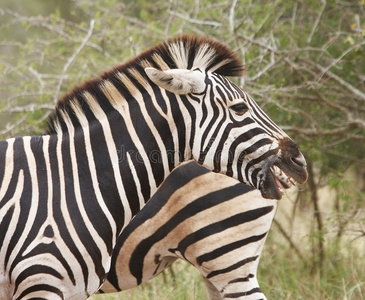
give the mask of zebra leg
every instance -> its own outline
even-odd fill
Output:
[[[260,288],[255,275],[251,274],[245,278],[243,277],[232,280],[225,284],[216,280],[212,281],[203,276],[204,282],[206,286],[210,300],[226,300],[230,299],[249,300],[267,300],[267,299],[260,289]],[[219,286],[225,286],[219,290]],[[216,285],[212,283],[215,281]]]
[[[233,299],[238,300],[236,299],[245,300],[268,300],[262,292],[257,281],[256,277],[251,277],[249,280],[245,281],[245,278],[238,278],[229,282],[221,291],[222,299]]]
[[[221,300],[223,299],[220,292],[216,289],[216,288],[207,278],[203,276],[204,282],[206,286],[208,292],[209,298],[211,300]]]

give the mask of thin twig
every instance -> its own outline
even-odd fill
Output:
[[[321,0],[322,4],[321,10],[320,11],[315,21],[311,31],[308,37],[307,38],[307,43],[310,44],[314,34],[319,24],[321,18],[325,9],[326,5],[326,0]]]
[[[212,21],[202,20],[194,19],[177,12],[173,11],[169,11],[168,13],[180,18],[191,23],[201,25],[207,25],[211,26],[220,27],[222,26],[222,24],[217,22]]]
[[[17,127],[21,124],[27,119],[28,115],[29,114],[25,114],[22,118],[15,123],[11,125],[7,125],[5,129],[1,131],[0,132],[0,136],[4,135],[8,133],[12,130]]]
[[[349,134],[351,133],[347,132],[355,126],[357,127],[357,123],[352,123],[354,124],[349,124],[345,126],[333,129],[327,129],[329,130],[319,128],[313,129],[299,127],[282,125],[281,128],[286,131],[290,131],[302,134],[304,134],[307,136],[317,136],[336,135],[345,135],[349,137],[351,136],[352,138],[357,139],[365,139],[365,136],[360,134],[359,135],[353,134]]]
[[[315,63],[310,60],[303,60],[307,63],[310,64],[315,67],[322,72],[325,72],[326,75],[348,89],[349,90],[360,99],[360,100],[365,101],[365,93],[364,93],[356,88],[352,85],[347,82],[346,81],[330,71],[325,69],[325,68],[317,63]]]
[[[54,103],[56,103],[58,99],[60,92],[61,87],[66,76],[66,73],[68,69],[77,56],[81,51],[83,49],[87,42],[90,38],[92,34],[95,22],[93,18],[90,22],[89,29],[86,36],[85,37],[79,46],[72,55],[67,61],[63,68],[60,79],[57,86],[55,95],[54,99]]]
[[[233,0],[232,4],[230,8],[229,19],[230,30],[233,34],[235,30],[234,23],[235,13],[235,9],[237,2],[237,0]]]
[[[317,81],[320,81],[321,79],[328,71],[330,69],[335,65],[346,55],[352,51],[364,45],[365,45],[365,41],[362,41],[362,42],[355,44],[351,47],[349,48],[345,51],[336,59],[331,62],[331,64],[325,68],[323,70],[319,76],[318,77]]]

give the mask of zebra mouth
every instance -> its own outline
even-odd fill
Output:
[[[269,199],[273,199],[280,200],[285,193],[285,190],[290,188],[294,186],[298,183],[292,176],[278,166],[276,165],[272,165],[267,173],[266,178],[260,181],[259,188],[263,197]]]
[[[264,164],[260,176],[260,181],[258,187],[260,190],[263,197],[269,199],[275,199],[280,200],[282,197],[286,189],[296,185],[297,183],[302,184],[307,180],[308,176],[306,160],[295,144],[289,139],[281,140],[281,151],[278,156],[271,159]]]
[[[297,183],[298,182],[283,170],[278,167],[279,166],[273,165],[270,169],[273,177],[274,177],[276,185],[279,191],[282,196],[285,194],[284,190],[287,189],[288,189],[296,185]]]

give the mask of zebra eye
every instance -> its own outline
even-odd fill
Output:
[[[242,103],[237,103],[239,104],[232,105],[230,108],[238,115],[242,115],[249,110],[248,109],[248,108],[246,104]]]

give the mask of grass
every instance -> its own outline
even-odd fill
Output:
[[[297,255],[289,248],[285,242],[279,243],[278,233],[271,231],[260,261],[258,276],[261,288],[269,300],[317,299],[327,300],[365,300],[365,260],[360,248],[355,249],[349,244],[341,248],[341,253],[337,250],[327,248],[325,261],[323,261],[321,270],[313,263],[312,254],[303,251],[304,260],[299,259]],[[184,262],[180,261],[173,264],[174,280],[169,270],[164,274],[137,288],[116,294],[102,295],[96,295],[91,298],[94,300],[115,300],[119,299],[148,300],[166,299],[173,300],[208,299],[204,284],[197,270]]]
[[[205,286],[198,270],[187,263],[183,261],[179,260],[172,265],[173,274],[169,268],[162,274],[136,288],[119,293],[100,295],[95,295],[90,299],[95,300],[153,300],[169,299],[190,300],[209,300],[208,295],[206,291]]]
[[[268,299],[272,300],[295,299],[321,299],[336,300],[340,299],[347,300],[365,300],[365,265],[364,256],[359,248],[352,248],[351,244],[344,245],[340,250],[331,249],[331,245],[327,246],[327,250],[325,254],[325,260],[321,262],[322,266],[320,268],[317,262],[313,262],[312,253],[303,251],[304,260],[299,259],[295,253],[284,244],[277,243],[275,236],[275,232],[271,231],[261,259],[258,274],[258,278],[261,287]]]

